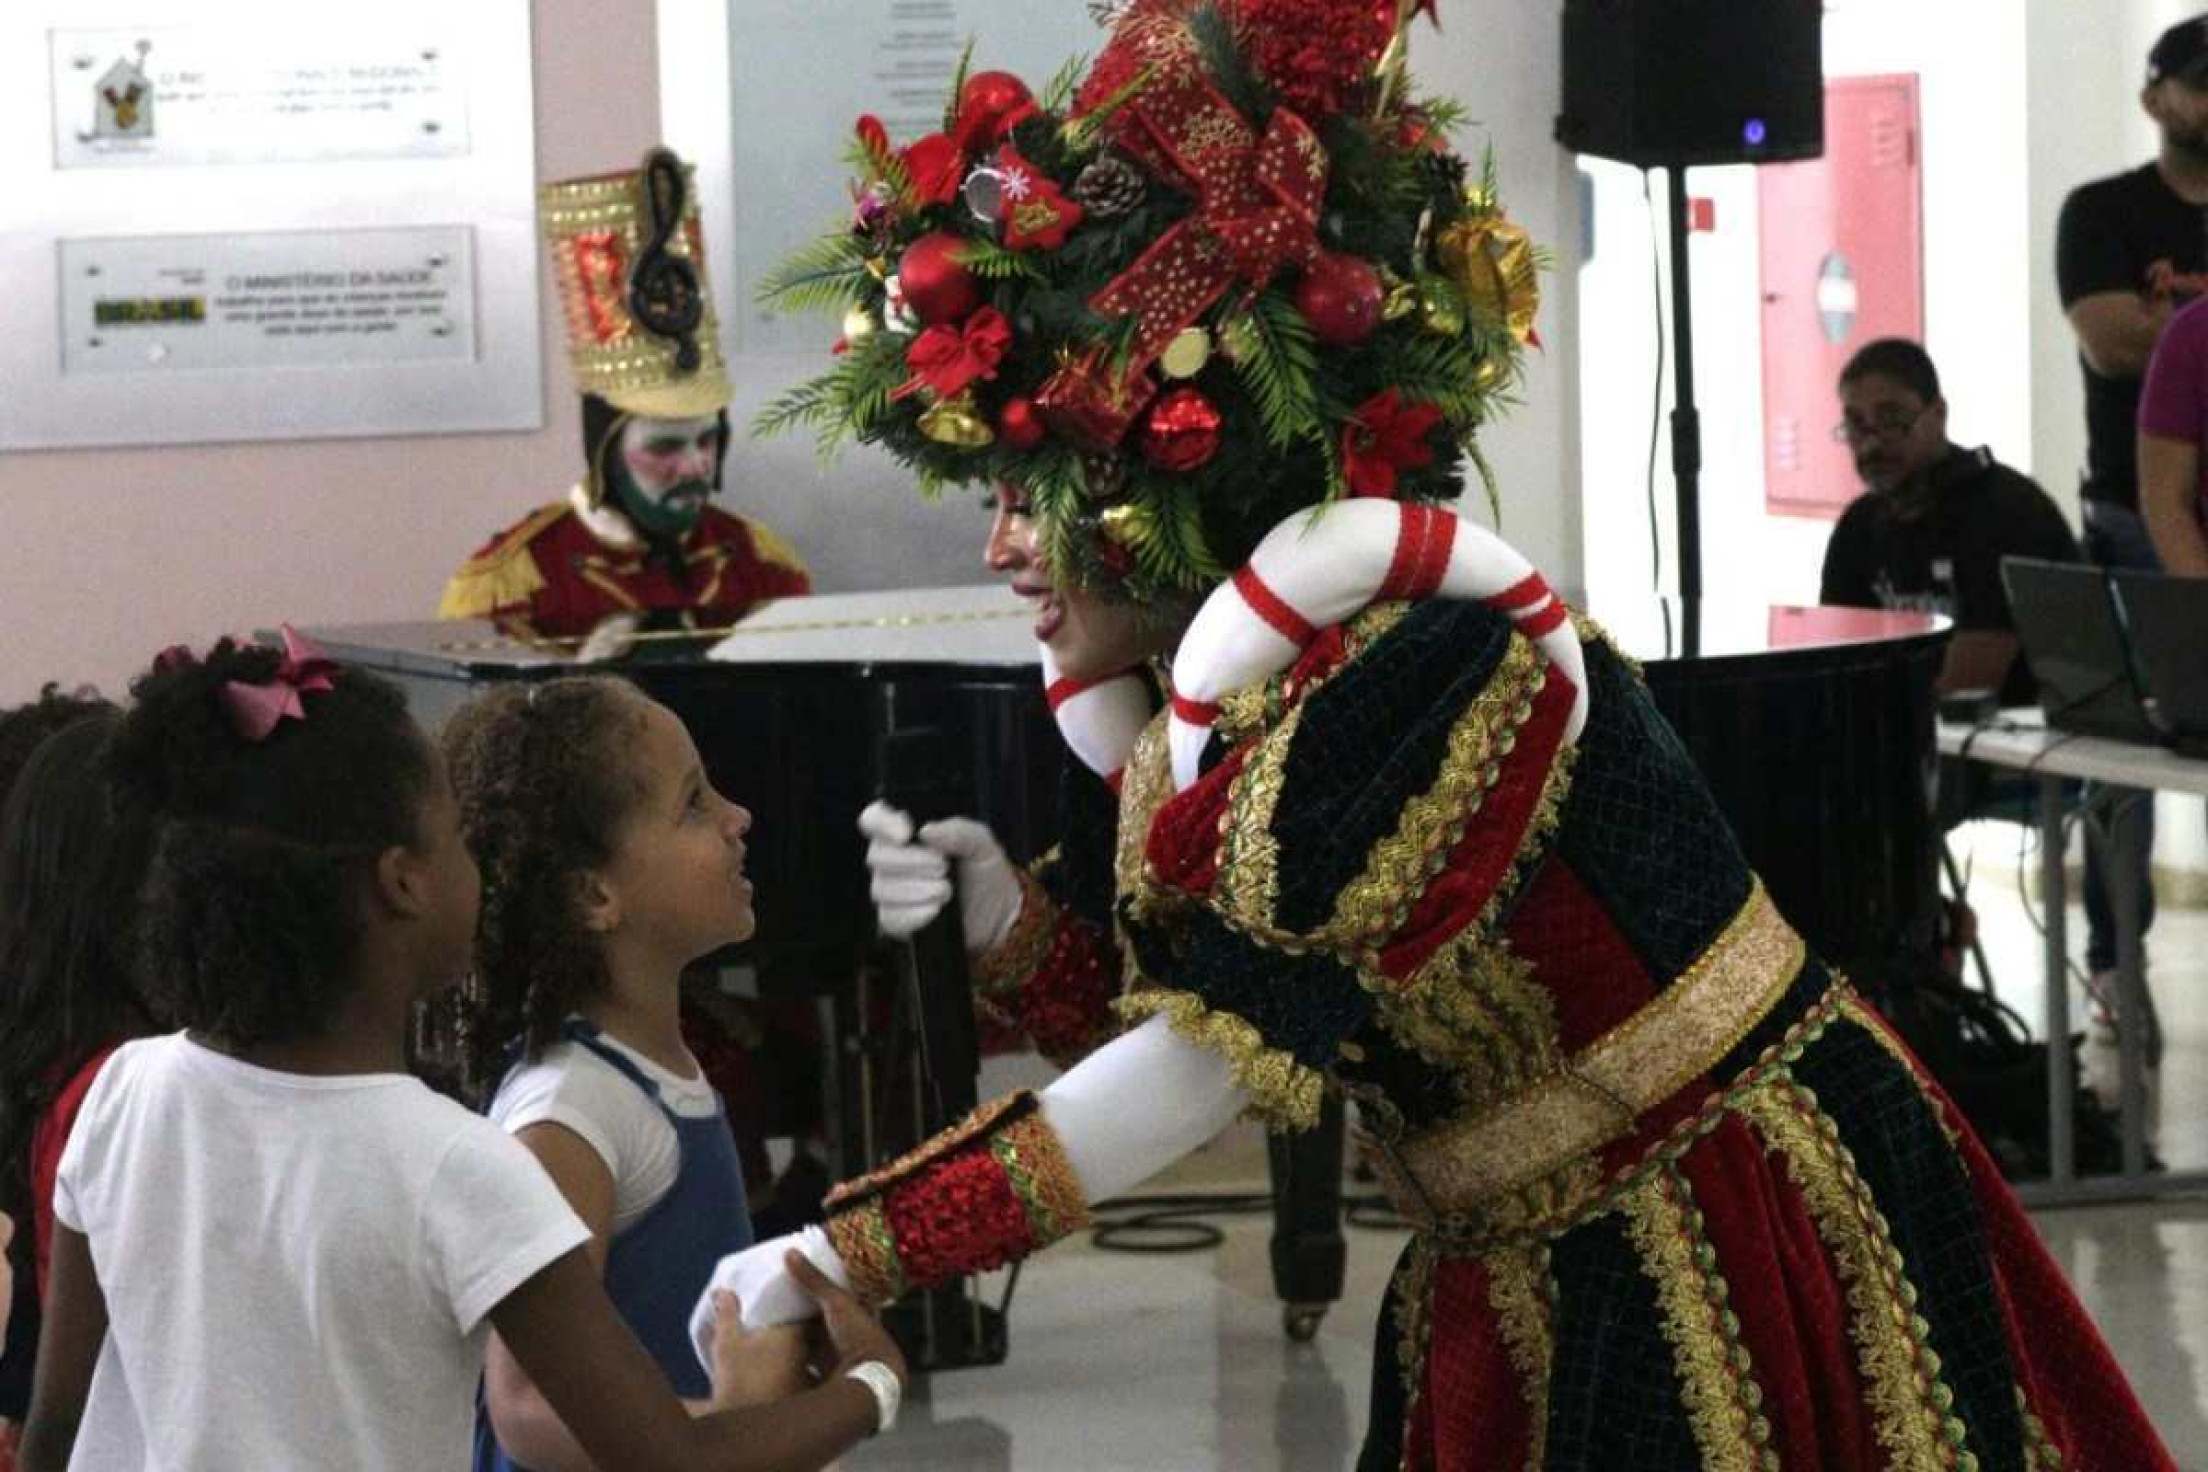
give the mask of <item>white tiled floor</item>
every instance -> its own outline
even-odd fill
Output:
[[[1351,1465],[1364,1424],[1374,1314],[1401,1236],[1351,1229],[1349,1288],[1310,1346],[1286,1342],[1266,1260],[1267,1218],[1229,1219],[1225,1244],[1216,1251],[1159,1257],[1100,1252],[1084,1242],[1063,1244],[1028,1264],[1014,1299],[1009,1362],[999,1368],[938,1376],[893,1436],[847,1459],[854,1472],[894,1469],[1085,1469],[1157,1472],[1333,1472]],[[2037,1218],[2183,1467],[2208,1472],[2208,1200],[2045,1211]],[[2177,1168],[2208,1167],[2208,913],[2175,912],[2164,915],[2149,944],[2154,983],[2169,1043],[2160,1081],[2158,1149]],[[2038,942],[2012,890],[1984,884],[1974,893],[2003,998],[2034,1020],[2039,1011]],[[1160,1188],[1255,1189],[1263,1182],[1261,1142],[1239,1130],[1179,1168]],[[2113,1078],[2112,1049],[2089,1047],[2088,1070]],[[2073,915],[2071,937],[2082,946],[2083,917]]]

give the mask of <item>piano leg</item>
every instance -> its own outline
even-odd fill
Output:
[[[1312,1339],[1328,1307],[1342,1295],[1347,1250],[1341,1227],[1345,1120],[1341,1100],[1329,1098],[1315,1128],[1294,1135],[1272,1134],[1267,1138],[1274,1200],[1274,1230],[1269,1250],[1276,1293],[1283,1303],[1283,1325],[1289,1337],[1301,1343]]]

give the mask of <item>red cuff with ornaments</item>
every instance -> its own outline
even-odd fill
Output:
[[[885,1304],[909,1292],[999,1268],[1088,1225],[1090,1213],[1078,1180],[1033,1091],[1021,1091],[992,1102],[886,1168],[838,1187],[826,1200],[826,1230],[849,1275],[852,1291],[870,1304]]]

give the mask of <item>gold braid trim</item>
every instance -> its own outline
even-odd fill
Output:
[[[1289,1052],[1269,1047],[1256,1027],[1234,1013],[1211,1010],[1201,998],[1190,992],[1154,987],[1124,995],[1114,1005],[1131,1026],[1154,1015],[1166,1015],[1174,1033],[1227,1059],[1234,1083],[1251,1095],[1251,1111],[1275,1129],[1298,1131],[1314,1128],[1318,1122],[1327,1081],[1319,1071],[1297,1061]]]
[[[1603,1213],[1617,1209],[1626,1194],[1674,1162],[1717,1128],[1759,1086],[1780,1075],[1825,1033],[1851,989],[1837,974],[1831,987],[1788,1031],[1724,1088],[1710,1092],[1694,1116],[1680,1122],[1646,1152],[1605,1179],[1594,1156],[1583,1157],[1555,1175],[1470,1209],[1444,1212],[1435,1208],[1404,1168],[1400,1157],[1401,1121],[1377,1094],[1354,1087],[1344,1090],[1359,1101],[1372,1165],[1394,1209],[1455,1256],[1491,1253],[1512,1244],[1551,1238]]]
[[[845,1267],[853,1294],[872,1307],[884,1305],[902,1296],[907,1288],[883,1201],[878,1197],[855,1208],[828,1216],[823,1228]]]
[[[976,996],[993,999],[1014,992],[1040,969],[1050,952],[1061,916],[1059,906],[1025,868],[1014,870],[1022,893],[1021,906],[1012,928],[1001,941],[971,960],[970,970]]]
[[[878,1199],[900,1184],[997,1130],[1010,1114],[1031,1112],[1036,1106],[1036,1096],[1031,1090],[1019,1090],[982,1104],[960,1122],[945,1129],[904,1154],[877,1169],[837,1185],[824,1199],[823,1206],[830,1214]]]
[[[1547,681],[1547,667],[1529,640],[1512,632],[1505,653],[1489,680],[1451,727],[1437,776],[1428,790],[1404,802],[1395,832],[1373,844],[1362,872],[1339,892],[1330,921],[1310,940],[1327,943],[1348,956],[1365,957],[1401,929],[1418,897],[1444,866],[1501,777],[1503,761],[1516,749],[1517,734],[1532,717],[1534,700]]]
[[[1858,1000],[1852,1000],[1842,1005],[1842,1015],[1857,1025],[1889,1054],[1916,1086],[1925,1104],[1938,1123],[1951,1146],[1959,1147],[1961,1143],[1960,1129],[1942,1100],[1925,1089],[1923,1069],[1897,1040],[1883,1021],[1869,1008]]]
[[[1299,703],[1259,742],[1231,787],[1221,839],[1215,891],[1227,919],[1243,928],[1270,929],[1277,913],[1280,848],[1271,827],[1285,786],[1285,767],[1308,706]]]
[[[1490,939],[1468,930],[1452,938],[1415,973],[1407,987],[1396,987],[1386,978],[1360,971],[1360,982],[1377,997],[1377,1014],[1386,1032],[1449,1078],[1464,1110],[1486,1109],[1554,1068],[1557,1029],[1551,993],[1534,983],[1530,964],[1513,954],[1502,937]]]
[[[1538,1472],[1545,1464],[1547,1414],[1554,1355],[1554,1281],[1550,1267],[1550,1250],[1546,1242],[1523,1245],[1486,1258],[1482,1264],[1489,1276],[1489,1300],[1529,1411],[1530,1433],[1527,1472]]]
[[[1399,1308],[1396,1356],[1404,1387],[1401,1472],[1416,1472],[1411,1461],[1410,1429],[1415,1423],[1424,1388],[1425,1370],[1432,1324],[1432,1297],[1437,1258],[1429,1239],[1415,1236],[1394,1277],[1393,1288]]]
[[[1814,1093],[1788,1074],[1750,1093],[1739,1108],[1785,1162],[1837,1267],[1851,1311],[1850,1327],[1878,1440],[1894,1468],[1915,1472],[1976,1467],[1965,1447],[1968,1431],[1951,1412],[1953,1392],[1940,1378],[1940,1360],[1928,1343],[1929,1324],[1915,1310],[1917,1291],[1906,1275],[1906,1264],[1869,1189],[1854,1169],[1852,1155],[1839,1140],[1837,1123],[1822,1110]]]
[[[1039,1110],[1014,1121],[990,1138],[991,1153],[1004,1170],[1027,1215],[1036,1248],[1046,1246],[1090,1225],[1089,1205],[1058,1135]]]
[[[1710,1472],[1778,1472],[1779,1458],[1770,1444],[1771,1426],[1760,1410],[1762,1397],[1748,1349],[1739,1338],[1739,1321],[1729,1306],[1729,1287],[1718,1266],[1716,1251],[1706,1236],[1704,1215],[1692,1202],[1690,1183],[1674,1164],[1658,1172],[1621,1202],[1621,1214],[1647,1277],[1657,1286],[1663,1332],[1673,1349],[1673,1361],[1703,1467]]]
[[[2024,1429],[2026,1458],[2025,1472],[2062,1472],[2065,1465],[2064,1458],[2047,1433],[2044,1426],[2033,1412],[2026,1394],[2021,1387],[2015,1387],[2015,1394]]]
[[[1401,1163],[1440,1213],[1474,1213],[1501,1193],[1541,1179],[1631,1131],[1641,1114],[1676,1093],[1732,1050],[1781,998],[1806,961],[1804,944],[1778,913],[1759,880],[1734,918],[1689,969],[1632,1016],[1555,1069],[1488,1110],[1435,1126],[1400,1144]]]

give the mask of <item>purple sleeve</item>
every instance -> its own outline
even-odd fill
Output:
[[[2142,388],[2138,425],[2142,432],[2160,438],[2199,444],[2203,437],[2204,415],[2208,415],[2208,402],[2204,402],[2204,385],[2208,385],[2208,325],[2207,300],[2182,309],[2166,328],[2156,348]]]

